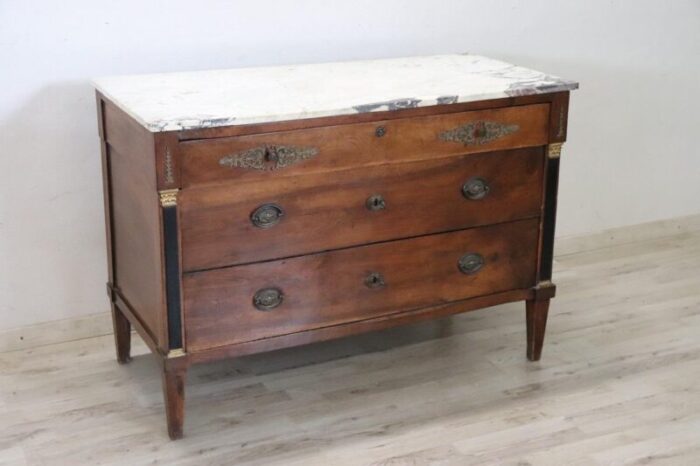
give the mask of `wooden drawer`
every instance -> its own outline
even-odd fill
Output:
[[[180,144],[182,156],[181,176],[184,187],[210,182],[230,180],[269,179],[273,177],[318,172],[405,161],[420,160],[452,155],[542,145],[548,142],[549,103],[390,120],[251,135],[238,137],[187,141]]]
[[[187,351],[194,351],[316,328],[503,291],[534,286],[539,222],[537,218],[509,223],[324,253],[290,259],[187,274],[184,278],[184,310]],[[267,289],[277,289],[282,295],[281,304],[269,309],[257,309],[254,302],[256,294]],[[483,266],[474,272],[475,260],[468,260],[463,264],[465,272],[460,270],[460,260],[469,254],[479,254],[483,259]],[[274,291],[260,296],[259,307],[275,305]]]
[[[539,215],[542,201],[543,149],[538,147],[493,153],[469,155],[441,160],[378,166],[365,169],[273,179],[266,182],[246,182],[233,185],[185,189],[181,195],[182,269],[189,271],[273,259],[382,241],[460,229]],[[256,226],[256,211],[272,213],[274,224],[260,223]],[[478,188],[487,187],[488,192],[481,198]],[[465,184],[475,192],[464,195]]]

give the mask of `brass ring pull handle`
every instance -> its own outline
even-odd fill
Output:
[[[386,287],[386,283],[382,274],[377,272],[372,272],[365,278],[364,282],[367,287],[372,289]]]
[[[277,288],[265,288],[257,291],[253,298],[253,304],[257,310],[268,311],[274,309],[283,303],[284,296],[282,291]]]
[[[365,204],[367,209],[371,211],[377,211],[382,210],[386,208],[386,203],[385,199],[380,195],[376,194],[371,196],[367,199]]]
[[[483,256],[477,253],[467,253],[460,258],[458,262],[458,266],[460,271],[465,274],[470,275],[474,274],[480,271],[484,267],[485,263]]]
[[[478,177],[472,177],[463,184],[462,189],[462,193],[464,197],[470,200],[479,200],[484,198],[490,192],[490,187],[488,183],[484,178]]]
[[[252,224],[256,227],[264,229],[269,228],[277,224],[281,220],[284,215],[284,212],[282,208],[274,204],[264,204],[256,209],[250,216]]]

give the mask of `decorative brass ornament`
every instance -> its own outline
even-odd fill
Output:
[[[251,169],[265,171],[270,171],[284,168],[314,157],[319,153],[319,149],[312,147],[303,147],[279,145],[265,145],[246,150],[242,152],[226,155],[219,160],[219,165],[231,168],[236,168]]]
[[[164,161],[164,168],[165,182],[169,184],[174,183],[174,174],[173,159],[172,154],[169,147],[166,147]]]
[[[482,145],[488,143],[513,133],[520,129],[519,125],[515,124],[510,125],[489,121],[475,121],[444,132],[439,135],[440,140],[451,142],[462,142],[465,146]]]
[[[162,207],[172,207],[177,205],[177,199],[178,189],[170,189],[168,190],[163,190],[159,192],[160,203]]]
[[[554,284],[550,281],[552,280],[545,280],[537,283],[537,284],[535,287],[535,289],[541,289],[554,287]]]
[[[563,138],[564,134],[565,126],[565,118],[566,114],[564,106],[560,107],[558,126],[558,130],[557,137],[559,138]]]
[[[547,149],[548,156],[550,159],[559,158],[561,154],[561,150],[563,145],[563,143],[552,143],[548,145],[548,151]]]
[[[186,356],[186,352],[182,348],[179,348],[175,349],[169,350],[167,354],[166,353],[166,358],[170,359],[182,357]]]

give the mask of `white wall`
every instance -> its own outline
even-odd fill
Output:
[[[563,153],[558,234],[574,234],[700,212],[700,155],[697,144],[700,130],[700,4],[697,0],[479,1],[360,0],[234,1],[188,1],[0,0],[0,329],[109,310],[104,289],[106,270],[99,155],[93,92],[87,81],[91,76],[385,57],[468,51],[488,55],[581,81],[581,89],[572,95],[569,141]]]

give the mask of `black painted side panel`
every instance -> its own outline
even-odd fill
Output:
[[[172,349],[182,348],[182,332],[181,313],[180,290],[180,275],[178,251],[177,207],[163,207],[163,224],[165,255],[166,279],[166,290],[168,325],[168,334],[169,348]]]
[[[560,158],[554,158],[548,159],[545,184],[545,196],[542,245],[542,252],[539,281],[551,280],[552,275],[553,255],[555,227],[556,219],[557,197],[558,190],[559,168]]]

